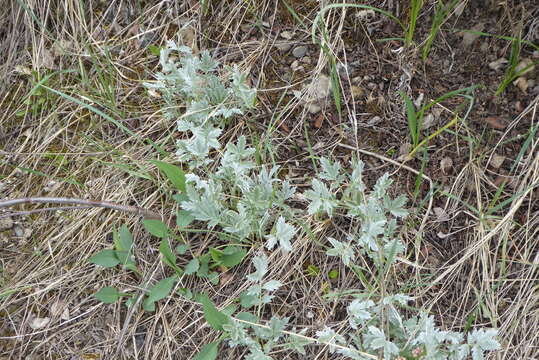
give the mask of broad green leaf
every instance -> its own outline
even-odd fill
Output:
[[[211,284],[216,285],[219,283],[219,273],[214,271],[213,271],[208,274],[208,279]]]
[[[155,303],[156,302],[148,302],[146,299],[143,303],[143,309],[146,311],[150,312],[154,312],[156,308]]]
[[[136,297],[130,297],[124,302],[126,303],[124,303],[127,308],[129,308],[135,304],[137,299]]]
[[[219,340],[214,342],[204,345],[200,352],[192,359],[197,360],[213,360],[217,358],[218,351],[218,347],[221,341]]]
[[[187,227],[188,226],[193,222],[195,218],[193,217],[189,211],[185,210],[179,210],[176,219],[176,223],[178,227],[178,228],[182,229]]]
[[[335,269],[333,269],[329,271],[328,276],[330,279],[334,279],[338,278],[339,274],[339,271]]]
[[[167,177],[172,183],[175,187],[175,188],[179,190],[183,193],[185,192],[185,173],[178,167],[174,165],[164,162],[156,160],[153,160],[152,163],[157,166],[159,170],[163,171]]]
[[[181,288],[177,290],[177,293],[182,296],[188,300],[192,300],[194,298],[194,294],[193,293],[190,289],[186,288]]]
[[[177,276],[172,276],[161,280],[154,285],[149,291],[148,295],[143,304],[144,309],[148,311],[155,311],[155,302],[160,300],[168,296],[177,282],[178,278]]]
[[[116,249],[115,254],[118,259],[122,265],[126,268],[135,272],[138,272],[132,255],[133,241],[133,237],[126,225],[122,225],[118,231],[114,231],[113,236],[115,247]]]
[[[115,243],[116,250],[130,252],[133,246],[133,239],[132,235],[126,225],[125,224],[120,227],[119,231],[114,233],[115,237],[114,241]]]
[[[206,294],[202,294],[199,298],[200,302],[202,303],[204,312],[204,316],[209,325],[216,330],[222,331],[225,324],[229,323],[229,317],[224,314],[217,309]]]
[[[200,262],[199,262],[198,258],[193,258],[195,259],[190,260],[188,264],[186,265],[185,269],[185,273],[186,275],[190,275],[196,273],[198,270],[200,266]]]
[[[159,238],[163,238],[167,236],[169,231],[167,225],[162,222],[162,221],[154,219],[146,219],[142,221],[145,228],[145,229],[153,235]]]
[[[240,293],[240,303],[242,307],[247,309],[252,307],[253,306],[258,303],[259,299],[256,296],[250,295],[245,292],[244,291],[241,295]]]
[[[112,287],[104,287],[94,294],[94,297],[103,302],[104,303],[111,304],[117,301],[122,295],[116,288]]]
[[[120,261],[116,255],[116,251],[110,249],[106,249],[99,252],[94,255],[88,259],[89,262],[100,266],[108,268],[113,267],[119,264],[121,262]]]
[[[221,259],[223,255],[223,251],[213,248],[210,248],[209,251],[210,254],[212,259],[215,263],[219,264],[221,263]]]
[[[151,54],[155,56],[159,56],[162,48],[158,47],[158,46],[150,44],[147,48]]]
[[[197,272],[197,276],[202,277],[206,277],[208,276],[209,268],[210,254],[206,253],[198,257],[200,264],[199,270]]]
[[[243,249],[231,248],[235,250],[234,251],[229,253],[226,253],[229,251],[225,251],[225,252],[221,257],[220,261],[222,265],[228,268],[234,267],[235,266],[241,263],[247,252]]]
[[[237,310],[237,306],[235,304],[231,304],[223,308],[221,312],[226,315],[228,316],[232,316],[233,313]]]
[[[253,323],[258,323],[258,317],[255,315],[249,312],[242,312],[236,315],[236,317],[237,319]]]
[[[181,274],[182,270],[177,266],[176,261],[176,257],[172,251],[169,242],[167,238],[162,238],[161,242],[160,243],[159,250],[163,256],[163,262],[169,266],[173,269],[179,274]]]

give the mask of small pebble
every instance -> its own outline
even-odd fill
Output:
[[[503,163],[505,159],[505,157],[497,154],[494,154],[491,159],[490,164],[493,168],[497,169],[500,168]]]
[[[293,71],[297,71],[305,69],[302,67],[304,66],[300,66],[298,60],[295,60],[291,65],[292,72]]]
[[[24,231],[22,227],[18,225],[16,225],[13,229],[14,232],[16,237],[23,237],[24,235]]]
[[[377,89],[377,85],[375,83],[371,82],[370,81],[367,85],[367,88],[371,90],[373,90]]]
[[[370,126],[373,126],[380,122],[382,120],[381,117],[377,116],[375,116],[369,120],[367,124]]]
[[[13,226],[13,220],[12,218],[8,216],[9,217],[1,217],[0,220],[0,231],[11,229]]]
[[[290,40],[293,38],[294,34],[293,32],[289,31],[284,31],[280,33],[280,36],[285,39]]]
[[[307,52],[308,49],[307,46],[302,45],[302,46],[295,47],[292,52],[293,56],[297,58],[301,58],[305,56]]]
[[[286,52],[290,50],[291,46],[289,43],[278,43],[280,44],[276,44],[275,46],[279,51]]]

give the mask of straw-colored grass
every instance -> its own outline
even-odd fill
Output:
[[[167,195],[168,185],[150,160],[162,159],[147,139],[174,154],[175,124],[161,117],[159,99],[150,97],[141,84],[157,71],[157,58],[144,45],[160,46],[170,37],[192,46],[213,51],[222,63],[239,65],[250,72],[251,85],[259,90],[257,111],[236,120],[227,129],[222,139],[234,139],[244,133],[259,148],[262,162],[282,164],[300,192],[315,174],[313,156],[332,156],[344,159],[355,153],[366,161],[371,180],[387,170],[399,177],[394,193],[410,192],[409,185],[419,175],[429,190],[437,179],[416,168],[417,163],[401,163],[384,154],[362,130],[368,128],[362,119],[363,111],[344,94],[341,117],[329,113],[331,104],[322,110],[328,130],[313,125],[313,116],[303,106],[304,99],[291,95],[328,72],[328,53],[312,46],[310,25],[326,2],[288,1],[295,14],[269,0],[227,1],[140,2],[130,7],[125,1],[89,2],[42,0],[4,2],[0,22],[0,200],[40,196],[65,197],[108,202],[150,210],[168,221],[174,217],[178,205]],[[113,286],[143,294],[142,287],[165,277],[168,271],[160,260],[158,241],[145,232],[137,214],[100,208],[56,209],[61,205],[23,205],[0,209],[0,222],[9,217],[15,225],[0,232],[0,359],[189,359],[216,336],[204,319],[201,305],[176,294],[159,302],[155,313],[98,302],[92,295],[101,287]],[[407,260],[402,258],[394,274],[400,287],[409,283],[418,305],[431,310],[442,327],[461,330],[473,325],[499,328],[503,349],[489,357],[503,359],[534,359],[539,355],[539,291],[537,286],[539,257],[539,141],[532,137],[499,198],[510,201],[494,213],[488,213],[499,184],[495,184],[487,164],[496,147],[483,154],[463,139],[469,129],[462,123],[448,142],[471,156],[444,187],[449,196],[437,193],[435,201],[450,215],[448,238],[436,238],[440,224],[432,212],[432,200],[417,208],[402,232],[409,248]],[[346,333],[349,329],[341,303],[325,298],[329,290],[357,289],[362,286],[336,259],[327,257],[321,244],[329,234],[351,232],[344,224],[302,216],[301,221],[312,226],[312,234],[300,234],[290,255],[277,252],[270,255],[271,277],[285,284],[267,312],[292,318],[297,329],[307,328],[310,335],[327,325]],[[94,253],[112,246],[111,231],[125,223],[135,236],[135,254],[142,278],[126,271],[97,268],[86,260]],[[250,272],[249,260],[227,272],[218,286],[197,278],[183,277],[179,286],[208,293],[220,308],[232,303],[247,286],[244,275]],[[406,128],[406,122],[398,90],[409,92],[414,71],[421,71],[413,59],[417,49],[403,49],[394,59],[394,90],[386,103],[379,101],[383,113]],[[269,31],[268,26],[295,31],[294,43],[309,44],[311,62],[301,74],[285,75],[275,44],[286,43],[277,31]],[[346,35],[347,9],[338,9],[325,14],[329,52],[345,67],[349,50],[342,38]],[[512,135],[509,130],[537,126],[538,96],[523,109],[499,140],[499,146]],[[210,233],[185,234],[194,252],[201,252],[216,240]],[[324,346],[311,346],[305,359],[334,359]],[[222,344],[219,359],[243,358],[242,349],[230,349]],[[275,359],[300,359],[299,355],[283,351],[275,354]],[[353,83],[349,76],[341,75],[342,94]],[[386,128],[379,131],[390,139],[405,135]],[[308,275],[306,267],[313,264],[321,271],[319,276]],[[381,68],[387,54],[372,53]],[[367,51],[375,45],[366,29]],[[47,325],[33,327],[38,319],[49,318]],[[326,275],[336,269],[341,276],[331,280]],[[247,259],[261,246],[254,244]],[[481,211],[475,214],[466,203]],[[437,241],[446,245],[435,249]],[[190,259],[179,259],[182,266]]]

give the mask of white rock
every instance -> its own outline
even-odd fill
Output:
[[[444,222],[449,220],[449,216],[445,210],[443,208],[439,207],[435,207],[434,206],[433,211],[436,216],[436,220],[440,222]]]
[[[447,174],[449,171],[453,166],[453,160],[447,156],[440,161],[440,166],[442,170],[443,173]]]
[[[326,97],[330,94],[331,88],[331,82],[329,77],[323,74],[321,74],[314,79],[309,86],[308,92],[307,92],[310,99],[322,99]]]
[[[533,61],[530,59],[524,59],[519,62],[519,63],[515,68],[515,73],[520,73],[517,75],[522,76],[534,70],[535,66]],[[519,72],[523,71],[522,72],[522,73]]]
[[[47,317],[43,318],[36,318],[38,317],[34,318],[29,322],[29,326],[33,329],[35,330],[40,329],[48,325],[51,319]]]
[[[504,58],[500,58],[488,64],[488,66],[493,70],[497,71],[501,69],[504,65],[508,63],[508,60]]]
[[[501,155],[495,154],[494,154],[491,159],[490,164],[492,167],[496,169],[500,168],[503,163],[505,159],[505,157]]]
[[[291,68],[293,71],[297,71],[305,69],[302,67],[304,66],[299,65],[299,61],[297,60],[296,60],[291,64]]]
[[[463,34],[463,38],[462,43],[464,47],[470,47],[473,43],[474,41],[480,37],[480,34],[475,33],[471,33],[474,32],[482,32],[484,28],[484,23],[478,23],[478,24],[474,26],[471,30],[472,32],[466,32]]]
[[[434,115],[431,113],[428,114],[428,115],[424,117],[422,124],[422,129],[428,129],[434,125],[435,121],[436,120]]]
[[[282,31],[280,34],[281,37],[285,39],[290,40],[293,38],[294,34],[293,32],[289,31]]]
[[[0,231],[7,230],[12,228],[14,223],[12,218],[8,216],[4,217],[1,217],[0,220]]]

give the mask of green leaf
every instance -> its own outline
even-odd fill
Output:
[[[237,319],[253,323],[258,323],[258,317],[255,315],[249,312],[241,312],[236,315],[236,317]]]
[[[198,258],[200,262],[200,267],[198,271],[197,272],[197,276],[202,277],[206,277],[208,276],[209,268],[210,254],[205,254],[198,257]]]
[[[307,267],[306,271],[308,276],[316,276],[320,274],[320,268],[315,265],[311,264],[310,263]]]
[[[228,268],[230,268],[240,264],[246,255],[246,251],[242,249],[238,249],[234,247],[230,247],[225,250],[225,253],[221,256],[220,263],[224,266]],[[228,249],[232,249],[234,251],[227,251]]]
[[[218,351],[218,347],[221,341],[222,340],[219,340],[214,342],[204,345],[200,352],[192,359],[197,360],[213,360],[217,358]]]
[[[172,290],[176,283],[178,279],[176,275],[161,280],[154,285],[149,291],[148,296],[145,300],[143,304],[143,308],[148,311],[155,311],[155,302],[160,300],[168,296]]]
[[[163,237],[160,243],[159,250],[163,256],[163,262],[167,265],[173,269],[179,274],[183,273],[182,272],[181,268],[178,267],[176,263],[176,257],[171,248],[168,239],[164,238]]]
[[[216,330],[222,331],[224,325],[229,323],[229,317],[219,311],[211,301],[205,293],[200,295],[199,299],[203,306],[204,316],[209,325]]]
[[[232,316],[233,313],[237,310],[237,306],[235,304],[231,304],[222,309],[222,313],[228,316]]]
[[[176,223],[178,227],[178,228],[182,229],[187,227],[188,226],[193,222],[195,218],[193,217],[189,211],[185,210],[179,210],[176,219]]]
[[[185,269],[185,273],[186,275],[190,275],[196,273],[198,270],[200,266],[200,262],[199,262],[198,258],[194,258],[186,265]]]
[[[328,276],[330,279],[334,279],[338,278],[339,274],[339,271],[335,269],[333,269],[329,271]]]
[[[120,263],[120,261],[116,255],[116,251],[109,249],[105,250],[103,250],[97,253],[88,259],[89,262],[106,268],[114,267]]]
[[[157,166],[159,170],[163,171],[167,177],[177,189],[184,193],[186,188],[185,187],[185,173],[178,167],[174,165],[164,162],[156,160],[153,160],[152,163]]]
[[[242,292],[244,293],[240,294],[240,303],[242,307],[247,309],[252,307],[253,306],[258,303],[259,300],[256,296],[247,294],[246,292]]]
[[[421,127],[419,123],[420,120],[417,115],[416,110],[412,101],[405,92],[399,91],[399,93],[404,100],[406,107],[408,124],[408,128],[412,142],[412,144],[415,148],[419,143],[419,138]]]
[[[146,219],[142,221],[145,228],[145,229],[153,235],[159,238],[163,238],[167,236],[169,231],[167,225],[162,222],[162,221],[154,219]]]
[[[134,261],[132,255],[133,241],[133,237],[126,225],[122,225],[118,231],[113,231],[113,236],[116,252],[115,250],[115,255],[124,267],[135,272],[138,272]]]
[[[114,232],[115,238],[114,240],[115,244],[116,250],[130,252],[133,246],[133,239],[132,235],[126,225],[125,224],[120,227],[120,228],[118,232]]]
[[[180,255],[184,255],[190,247],[189,244],[179,244],[176,248],[176,252]]]
[[[112,287],[104,287],[94,294],[94,297],[103,302],[104,303],[111,304],[116,302],[122,295],[116,288]]]
[[[188,201],[189,201],[189,197],[186,194],[182,193],[180,194],[174,194],[172,197],[174,200],[180,204],[183,202]]]
[[[133,297],[129,297],[125,302],[124,305],[128,308],[129,308],[135,304],[137,299],[136,297],[132,296]]]
[[[155,45],[151,45],[150,43],[147,48],[151,54],[155,56],[159,56],[160,54],[161,48]]]
[[[210,248],[209,251],[210,254],[212,259],[215,263],[219,264],[221,263],[221,259],[224,253],[223,252],[219,250],[214,248]]]
[[[194,297],[194,295],[192,291],[188,288],[181,288],[177,290],[177,293],[182,296],[186,299],[188,300],[192,300]]]
[[[208,274],[208,279],[211,284],[216,285],[219,283],[219,273],[214,271],[213,271]]]

